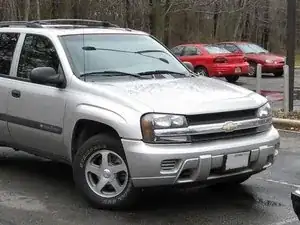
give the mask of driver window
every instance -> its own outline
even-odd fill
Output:
[[[17,73],[17,77],[29,79],[29,75],[32,69],[39,67],[51,67],[55,69],[57,73],[62,72],[59,59],[55,48],[50,40],[44,36],[39,35],[27,34],[25,38],[23,47],[21,52],[18,69]]]

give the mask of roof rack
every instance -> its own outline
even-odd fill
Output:
[[[43,27],[39,24],[34,23],[30,21],[1,21],[0,23],[0,27],[4,27],[17,26],[24,26],[30,28],[41,28]]]
[[[111,23],[107,21],[90,20],[86,19],[52,19],[48,20],[40,20],[34,21],[32,22],[37,23],[43,25],[73,25],[79,27],[79,26],[94,27],[119,27],[118,25]]]
[[[48,27],[65,28],[67,27],[72,28],[93,27],[95,28],[100,27],[104,27],[108,28],[110,27],[114,27],[118,28],[119,26],[115,24],[111,23],[107,21],[90,20],[84,19],[52,19],[48,20],[44,20],[26,21],[4,21],[0,22],[0,27],[20,26],[24,26],[30,28],[39,28]]]

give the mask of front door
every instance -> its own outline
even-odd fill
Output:
[[[185,61],[189,62],[193,64],[193,66],[196,66],[199,62],[203,61],[203,57],[200,51],[201,50],[194,46],[186,46],[183,50],[182,56],[180,56],[181,61]],[[203,64],[202,62],[202,64],[200,63],[202,66]]]
[[[67,155],[63,147],[63,124],[66,101],[65,89],[61,89],[54,86],[32,83],[29,79],[29,75],[32,69],[39,67],[52,67],[59,73],[63,73],[61,69],[59,57],[51,40],[44,36],[38,35],[27,34],[24,41],[20,56],[17,73],[16,75],[18,79],[14,81],[14,86],[9,94],[8,103],[8,114],[10,117],[8,123],[8,128],[14,142],[23,147],[46,154],[63,157]]]

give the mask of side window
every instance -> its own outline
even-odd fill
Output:
[[[18,69],[17,77],[28,79],[30,73],[34,68],[41,67],[51,67],[55,69],[58,74],[59,70],[60,64],[59,58],[55,49],[52,43],[47,37],[39,35],[28,34],[25,38],[23,47],[21,52]]]
[[[14,52],[19,38],[19,34],[15,33],[0,33],[0,74],[5,75],[9,75],[10,73],[11,64],[13,59]]]
[[[239,52],[238,46],[237,48],[235,45],[231,44],[227,44],[223,47],[225,47],[225,49],[233,53],[238,52]]]
[[[200,50],[197,48],[192,46],[188,46],[186,47],[185,48],[183,54],[185,56],[191,56],[200,55]]]
[[[171,51],[177,56],[181,56],[182,51],[184,47],[182,46],[178,46],[171,49]]]

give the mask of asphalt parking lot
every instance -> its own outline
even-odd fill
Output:
[[[291,133],[281,133],[281,150],[277,160],[271,169],[253,177],[238,188],[229,190],[215,190],[210,188],[178,189],[156,189],[146,191],[140,199],[138,209],[123,211],[103,211],[90,208],[78,195],[73,183],[71,169],[66,165],[44,160],[5,148],[1,148],[0,152],[0,225],[38,224],[53,225],[90,225],[94,224],[113,225],[119,224],[124,225],[152,225],[173,224],[177,225],[189,224],[215,225],[219,224],[228,225],[239,225],[243,224],[256,225],[294,225],[299,224],[291,207],[290,192],[300,186],[300,135]]]

